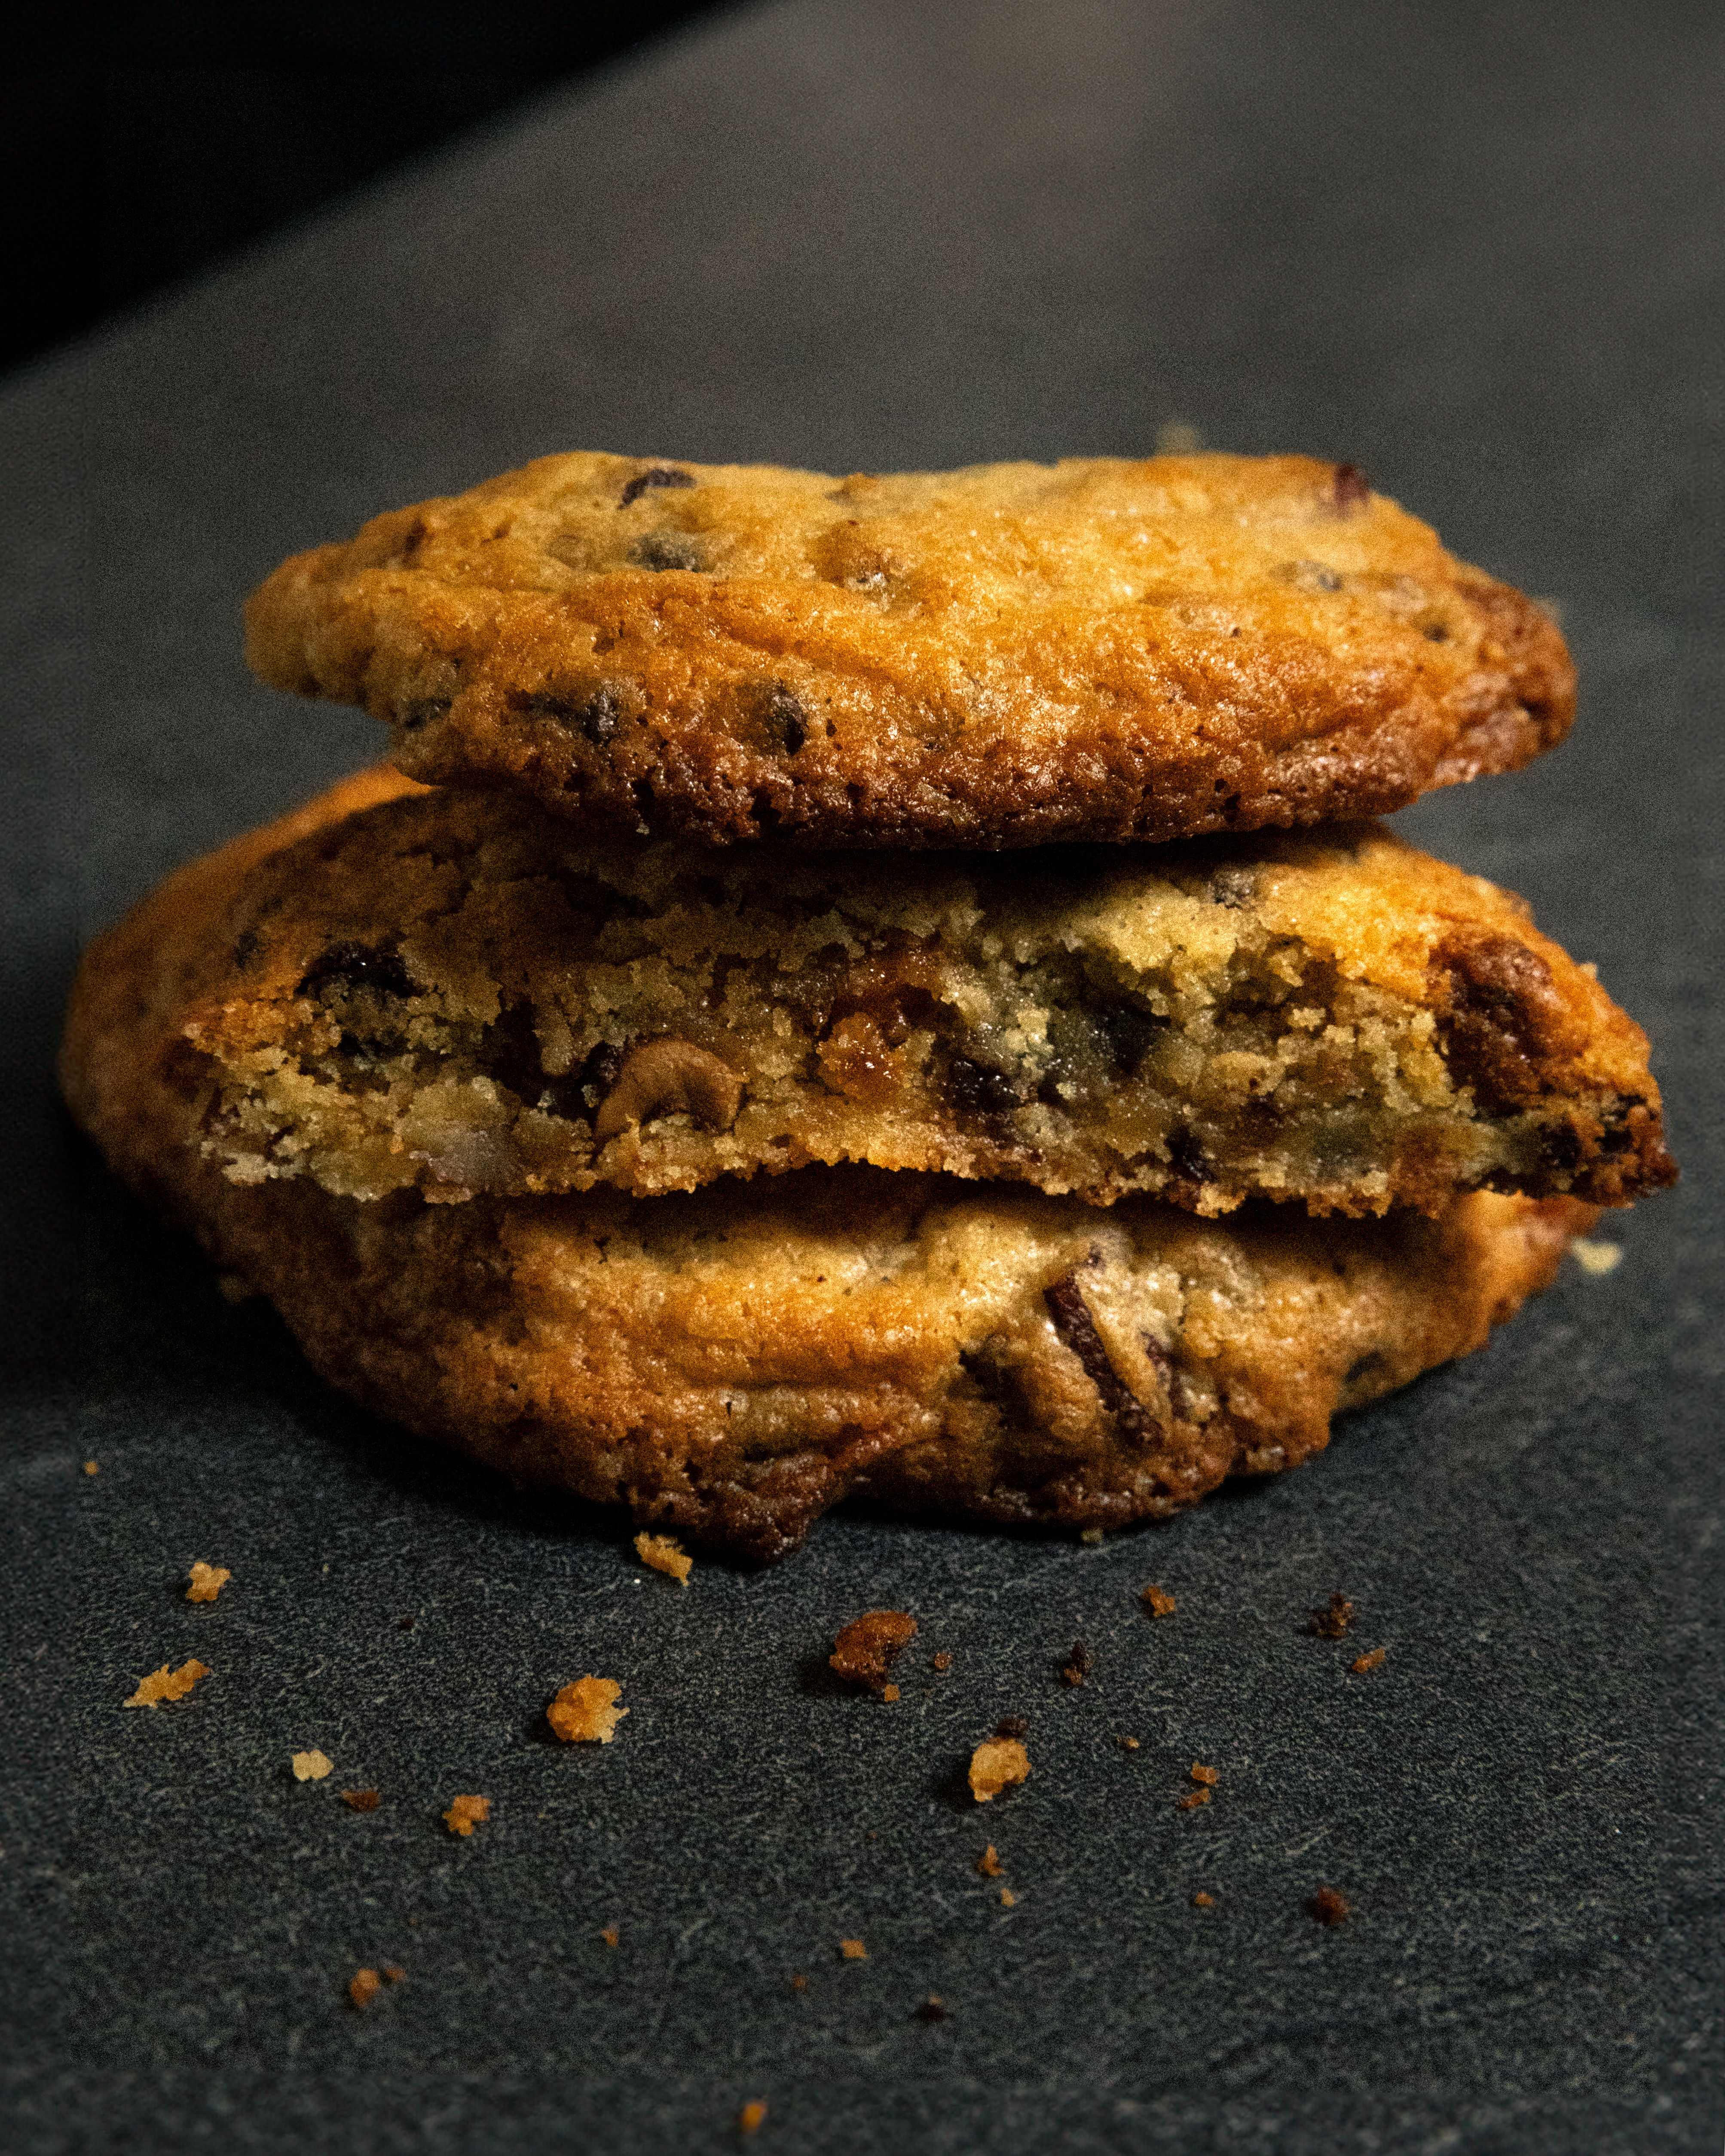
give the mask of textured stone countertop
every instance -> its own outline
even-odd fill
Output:
[[[761,2150],[1712,2151],[1719,2138],[1720,854],[1719,14],[1698,7],[799,2],[732,14],[542,105],[13,381],[0,394],[8,572],[7,1360],[1,1944],[8,1983],[0,2140],[22,2152],[723,2150],[745,2100],[768,2102]],[[238,602],[281,554],[558,446],[878,469],[1145,449],[1173,420],[1233,450],[1296,448],[1355,461],[1472,559],[1560,604],[1584,681],[1576,735],[1537,768],[1429,800],[1399,822],[1428,845],[1517,888],[1651,1031],[1684,1184],[1604,1229],[1625,1255],[1598,1277],[1578,1267],[1487,1352],[1349,1421],[1312,1467],[1100,1547],[834,1517],[776,1572],[700,1566],[686,1591],[634,1564],[619,1521],[517,1495],[352,1410],[311,1378],[267,1311],[223,1302],[202,1260],[116,1191],[55,1107],[49,1064],[76,947],[169,865],[378,752],[381,729],[251,685],[239,661]],[[822,1678],[834,1627],[878,1602],[920,1618],[896,1707],[839,1695]],[[620,1678],[631,1715],[607,1748],[547,1742],[545,1700],[587,1670]],[[1031,1781],[983,1813],[961,1789],[968,1750],[1006,1712],[1030,1718]],[[196,1653],[213,1674],[174,1710],[120,1712],[140,1675]],[[1308,1635],[1304,1614],[1339,1587],[1362,1613],[1343,1645]],[[458,1791],[490,1794],[490,1820],[459,1842],[438,1819]],[[356,1967],[406,1969],[362,2015],[345,2003]],[[232,1568],[213,1608],[181,1599],[193,1558]],[[1207,1808],[1177,1808],[1194,1759],[1220,1769]],[[1306,1910],[1327,1884],[1354,1912],[1327,1931]],[[1095,1668],[1076,1691],[1056,1671],[1080,1635]],[[1147,1624],[1135,1595],[1155,1579],[1179,1611]],[[316,1747],[336,1772],[298,1783],[290,1755]],[[1348,1673],[1356,1642],[1389,1651],[1368,1679]]]

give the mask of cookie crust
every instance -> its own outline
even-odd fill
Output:
[[[617,1192],[430,1206],[410,1191],[375,1204],[333,1196],[306,1179],[236,1187],[200,1153],[198,1056],[175,1027],[177,953],[204,946],[227,895],[229,866],[182,870],[80,976],[61,1061],[67,1099],[117,1170],[275,1302],[318,1370],[364,1404],[529,1482],[628,1506],[635,1521],[759,1562],[794,1549],[822,1510],[851,1491],[908,1512],[965,1514],[1004,1523],[1119,1526],[1188,1506],[1230,1474],[1276,1471],[1323,1446],[1332,1417],[1474,1347],[1548,1279],[1595,1211],[1573,1200],[1469,1195],[1435,1220],[1313,1221],[1287,1209],[1212,1224],[1136,1199],[1102,1213],[1076,1200],[912,1173],[813,1168],[771,1181],[642,1200]],[[337,792],[336,804],[360,810],[391,782],[367,775]],[[305,829],[303,817],[239,843],[242,857]]]
[[[396,763],[424,781],[509,788],[591,826],[726,844],[771,835],[793,845],[995,848],[1070,840],[1155,839],[1385,814],[1430,788],[1519,767],[1562,739],[1574,716],[1574,674],[1560,633],[1532,600],[1447,554],[1429,527],[1367,488],[1353,470],[1300,457],[1098,459],[845,480],[769,466],[701,466],[587,453],[545,458],[469,491],[375,518],[354,540],[293,557],[255,593],[248,608],[248,659],[263,679],[289,690],[356,702],[393,726]]]
[[[1589,975],[1533,928],[1520,901],[1368,826],[1145,849],[1066,848],[1001,863],[973,854],[691,854],[675,843],[590,839],[521,803],[464,791],[411,791],[235,874],[211,861],[234,896],[202,946],[183,942],[177,1029],[208,1058],[203,1146],[236,1182],[308,1175],[338,1194],[374,1199],[412,1186],[444,1200],[619,1187],[640,1196],[844,1160],[1019,1182],[1104,1204],[1140,1191],[1214,1215],[1258,1195],[1359,1215],[1409,1203],[1435,1215],[1459,1190],[1481,1186],[1619,1204],[1671,1178],[1644,1038]],[[170,937],[151,931],[108,963],[162,968]]]

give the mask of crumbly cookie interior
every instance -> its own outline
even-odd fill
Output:
[[[242,899],[183,1029],[208,1059],[203,1143],[235,1182],[307,1174],[333,1193],[371,1199],[412,1184],[444,1199],[618,1187],[646,1196],[734,1177],[845,1161],[1024,1182],[1103,1204],[1142,1191],[1215,1214],[1256,1194],[1355,1214],[1408,1202],[1435,1213],[1458,1190],[1486,1186],[1601,1199],[1639,1157],[1651,1091],[1625,1091],[1620,1071],[1576,1070],[1560,1087],[1527,1036],[1561,999],[1517,904],[1367,826],[1317,840],[1272,838],[1172,849],[1049,848],[1033,864],[970,855],[790,856],[588,839],[495,796],[434,793],[386,804],[270,860]],[[1360,961],[1359,919],[1400,911],[1399,941]],[[1563,985],[1629,1024],[1576,968]],[[1457,961],[1456,921],[1474,938]]]

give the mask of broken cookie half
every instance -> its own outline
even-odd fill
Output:
[[[1520,901],[1365,824],[1309,836],[1264,834],[1167,848],[1053,847],[1039,855],[704,853],[672,844],[585,838],[519,800],[377,780],[396,794],[347,815],[347,794],[327,797],[326,824],[259,860],[253,838],[204,865],[208,904],[194,937],[158,895],[95,949],[90,970],[146,966],[169,1049],[198,1095],[198,1144],[234,1183],[307,1178],[335,1194],[372,1199],[412,1187],[439,1201],[620,1188],[644,1197],[807,1166],[850,1163],[1021,1183],[1101,1205],[1142,1193],[1210,1215],[1260,1197],[1358,1216],[1409,1204],[1431,1215],[1475,1188],[1619,1205],[1672,1178],[1644,1036],[1591,976],[1536,929]]]

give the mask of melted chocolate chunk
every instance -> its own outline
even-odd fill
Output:
[[[603,1040],[594,1046],[584,1061],[576,1081],[576,1091],[588,1110],[596,1110],[617,1082],[626,1055],[624,1048]]]
[[[1344,512],[1367,502],[1371,495],[1369,485],[1363,471],[1352,463],[1342,463],[1335,467],[1333,499],[1337,509]]]
[[[545,691],[510,697],[511,708],[536,716],[546,716],[577,729],[594,746],[602,746],[614,738],[623,715],[622,701],[614,687],[603,685],[587,696]]]
[[[380,995],[407,997],[416,993],[414,983],[399,953],[346,940],[327,947],[303,976],[295,992],[300,995],[321,996],[331,987],[350,992],[365,988]]]
[[[1230,910],[1240,910],[1249,905],[1255,896],[1257,886],[1257,874],[1251,869],[1235,865],[1219,869],[1209,878],[1207,894],[1211,901]]]
[[[763,724],[787,753],[794,754],[803,747],[808,734],[807,712],[798,696],[784,683],[776,682],[770,685],[759,699],[757,708]]]
[[[1447,972],[1447,1009],[1439,1019],[1444,1051],[1455,1082],[1471,1086],[1481,1105],[1489,1111],[1501,1111],[1532,1098],[1543,1090],[1542,1060],[1555,1044],[1566,1013],[1544,959],[1512,937],[1483,933],[1450,940],[1440,947],[1431,963]]]
[[[692,474],[670,467],[655,466],[637,475],[626,484],[619,501],[619,509],[629,507],[643,493],[654,489],[678,489],[692,487],[696,483]]]
[[[630,558],[637,566],[655,572],[703,570],[706,566],[705,551],[699,541],[685,534],[670,531],[645,535],[630,549]]]
[[[1584,1150],[1580,1136],[1572,1126],[1563,1125],[1548,1129],[1541,1135],[1540,1151],[1542,1164],[1553,1172],[1562,1173],[1572,1171],[1579,1164]]]
[[[1045,1291],[1045,1301],[1057,1333],[1078,1359],[1096,1387],[1104,1408],[1115,1415],[1122,1439],[1141,1445],[1161,1433],[1155,1419],[1114,1369],[1085,1300],[1076,1269]]]
[[[1092,1014],[1091,1022],[1105,1043],[1111,1061],[1118,1072],[1129,1075],[1136,1071],[1158,1036],[1167,1029],[1169,1020],[1132,1004],[1112,1005]]]
[[[1170,1165],[1179,1177],[1194,1183],[1204,1184],[1214,1181],[1214,1172],[1205,1155],[1201,1142],[1192,1131],[1183,1127],[1171,1134],[1168,1142]]]
[[[1008,1074],[968,1057],[954,1057],[947,1068],[947,1091],[954,1107],[961,1112],[988,1116],[1009,1114],[1021,1104],[1017,1085]]]

